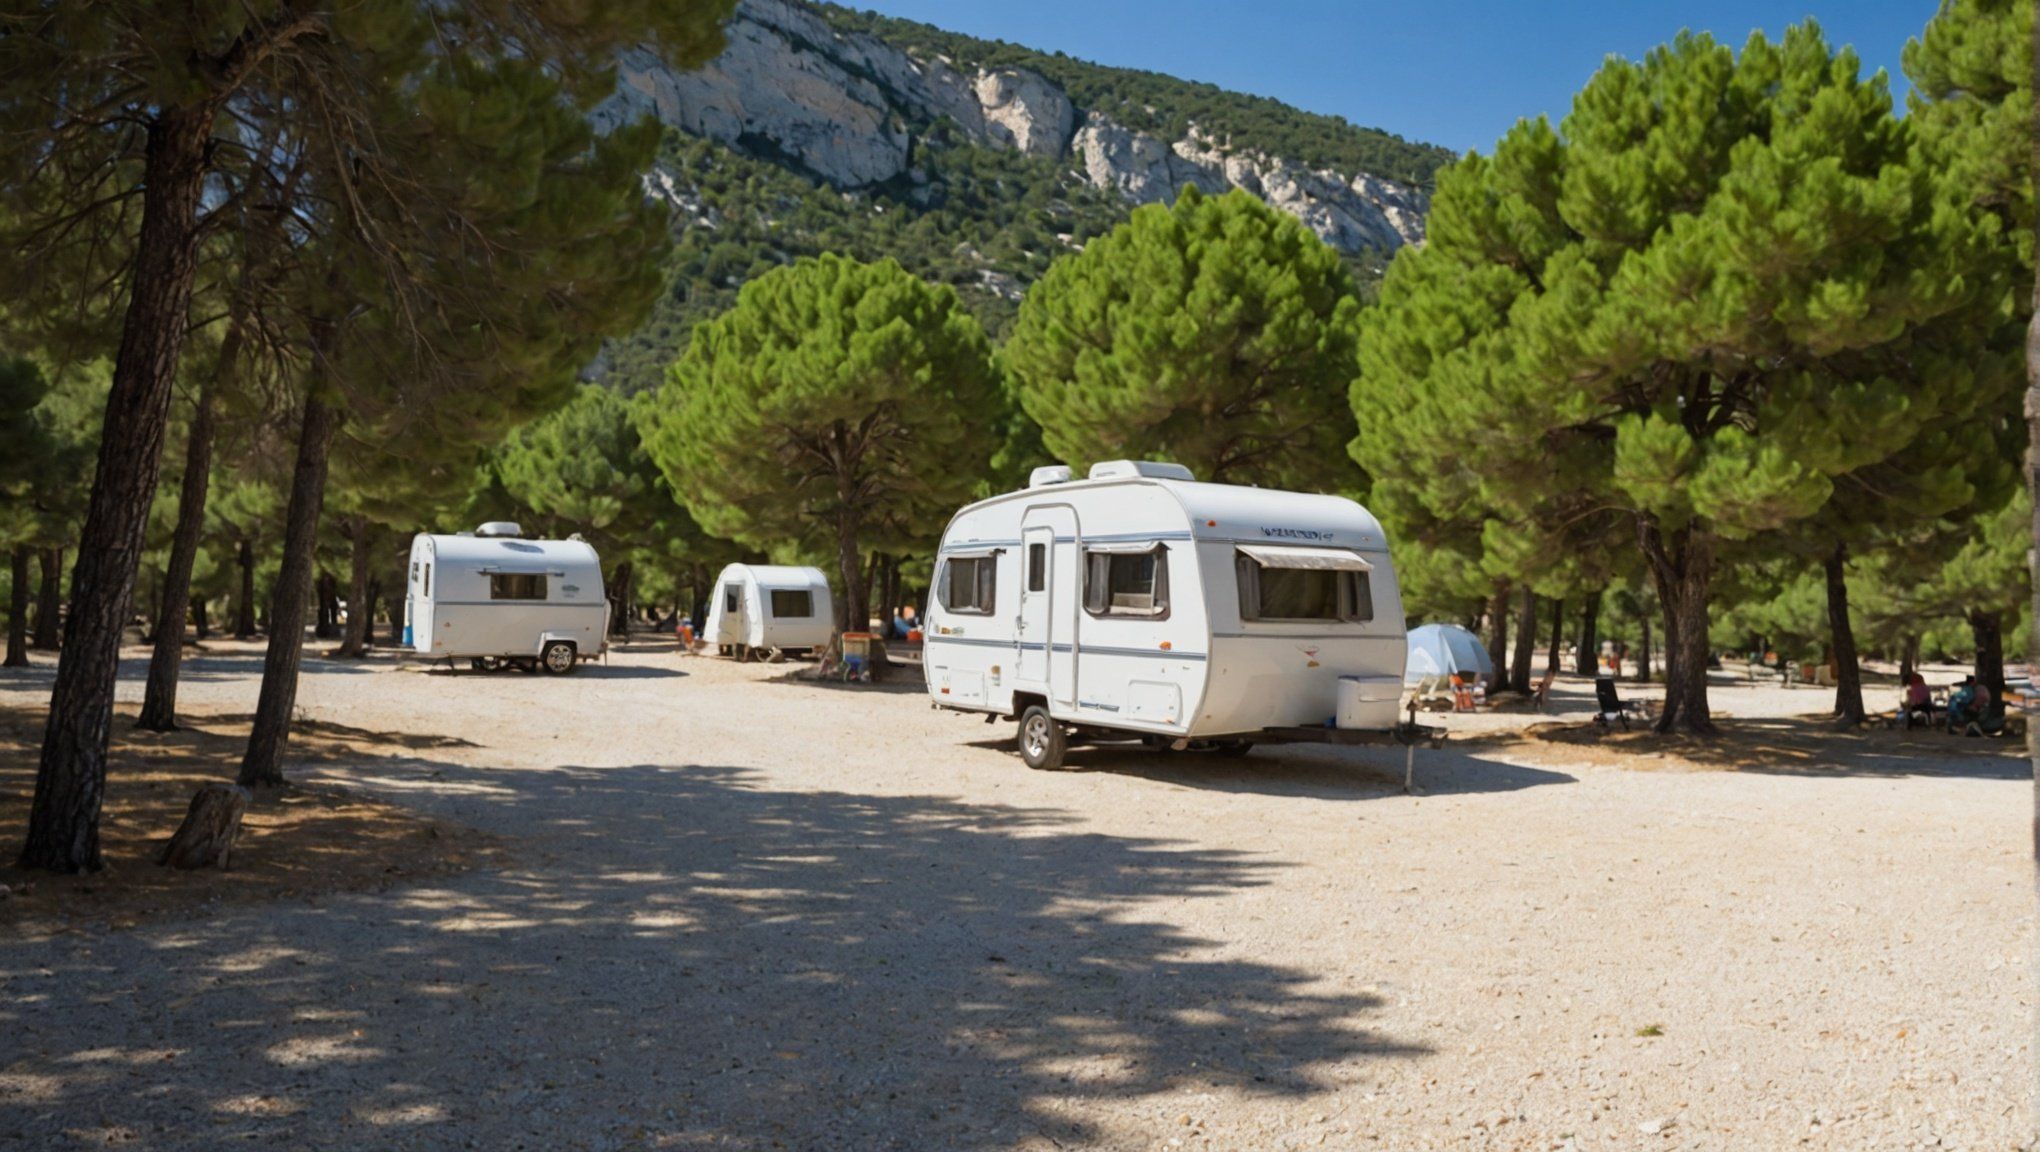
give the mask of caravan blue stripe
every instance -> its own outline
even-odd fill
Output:
[[[1083,645],[1082,652],[1087,655],[1108,655],[1201,661],[1208,660],[1208,653],[1140,648],[1088,645]],[[1041,650],[1048,646],[1043,644],[945,635],[930,635],[925,637],[925,642],[1008,649]],[[1075,650],[1073,645],[1065,643],[1053,644],[1053,652],[1071,652]]]
[[[1196,538],[1188,531],[1175,532],[1143,532],[1107,534],[1083,537],[1085,543],[1167,542],[1192,541]],[[1024,541],[1016,539],[1003,540],[953,541],[938,553],[943,556],[973,553],[990,549],[1019,547]],[[1052,538],[1058,543],[1076,543],[1076,536],[1058,534]]]

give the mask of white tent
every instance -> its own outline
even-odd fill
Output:
[[[1493,665],[1486,647],[1475,634],[1457,625],[1429,624],[1412,629],[1408,634],[1408,654],[1405,672],[1405,685],[1412,686],[1443,681],[1455,674],[1484,678],[1493,675]]]

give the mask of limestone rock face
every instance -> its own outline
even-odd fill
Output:
[[[1061,157],[1070,141],[1076,112],[1067,95],[1040,75],[1024,70],[1010,68],[979,72],[975,85],[975,95],[985,121],[986,135],[993,142],[1032,155],[1051,158]]]
[[[598,124],[607,127],[648,114],[681,130],[789,163],[839,188],[854,189],[921,174],[912,167],[913,133],[944,119],[977,144],[1049,159],[1074,159],[1088,182],[1137,204],[1171,202],[1188,185],[1214,195],[1238,187],[1293,215],[1329,243],[1348,252],[1422,243],[1427,197],[1423,190],[1373,175],[1316,169],[1254,150],[1220,146],[1193,127],[1186,139],[1169,142],[1127,127],[1095,110],[1081,116],[1064,90],[1037,73],[1019,68],[986,69],[967,77],[946,59],[921,59],[870,35],[840,33],[798,0],[742,0],[727,29],[727,48],[714,61],[692,73],[677,73],[646,50],[631,50],[620,58],[618,91],[596,111]],[[689,212],[681,190],[668,178],[654,190]]]

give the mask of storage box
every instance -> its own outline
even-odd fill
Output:
[[[1395,727],[1400,721],[1400,707],[1404,684],[1400,677],[1363,676],[1341,676],[1339,680],[1338,702],[1335,723],[1339,729],[1384,730]]]

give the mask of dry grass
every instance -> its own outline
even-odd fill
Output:
[[[101,829],[104,870],[72,878],[22,870],[10,863],[30,808],[43,720],[42,709],[0,708],[0,827],[6,835],[0,880],[13,894],[0,902],[0,922],[58,927],[89,922],[125,926],[152,917],[187,914],[223,904],[311,897],[331,892],[383,890],[427,876],[464,871],[493,862],[502,851],[491,837],[322,784],[259,791],[248,811],[228,870],[175,871],[154,864],[155,853],[183,819],[191,795],[201,784],[234,778],[251,720],[247,715],[187,715],[185,729],[167,735],[133,730],[133,708],[123,707],[116,716]],[[443,738],[387,734],[314,721],[294,726],[290,762],[298,767],[335,759],[414,754],[424,748],[448,746]]]

